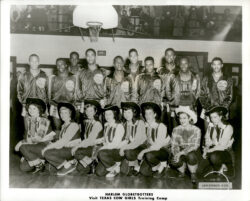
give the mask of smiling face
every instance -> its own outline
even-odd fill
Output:
[[[154,109],[146,109],[145,112],[145,118],[148,123],[155,121],[156,117],[156,113],[152,110]]]
[[[188,59],[186,58],[182,58],[180,61],[180,68],[181,72],[185,73],[186,72],[188,71],[189,66]]]
[[[31,104],[30,106],[29,104],[28,111],[29,115],[32,117],[39,117],[40,115],[40,113],[38,107],[35,105]]]
[[[39,66],[39,58],[36,56],[31,56],[29,60],[30,69],[35,70],[37,70]]]
[[[128,121],[132,121],[134,114],[132,109],[126,109],[123,111],[123,115],[127,122]]]
[[[221,116],[216,112],[214,112],[209,115],[210,117],[211,122],[215,125],[213,126],[217,126],[220,122],[221,124],[222,116]]]
[[[136,64],[138,61],[138,56],[137,52],[133,51],[132,52],[131,51],[129,55],[129,59],[131,63],[132,64]]]
[[[167,64],[169,64],[174,63],[175,58],[176,58],[175,54],[172,50],[168,50],[165,54],[165,59]]]
[[[65,122],[66,121],[67,122],[71,120],[71,110],[65,107],[61,107],[59,113],[60,111],[60,116],[63,122],[64,121]]]
[[[107,122],[111,122],[115,120],[113,111],[112,110],[109,110],[105,111],[105,119]]]
[[[65,72],[67,70],[67,66],[65,61],[63,60],[58,60],[56,64],[57,66],[58,71],[61,73]]]
[[[145,66],[146,70],[148,73],[152,73],[154,69],[154,62],[151,60],[146,60],[145,62]]]
[[[70,58],[70,62],[72,66],[76,66],[78,64],[79,60],[79,58],[77,54],[72,54]]]
[[[92,65],[90,64],[95,64],[96,62],[96,56],[94,52],[90,50],[86,53],[86,59],[88,63],[88,64]]]
[[[93,119],[96,113],[96,111],[95,106],[91,105],[90,105],[86,108],[85,112],[88,119]]]
[[[222,71],[223,63],[222,65],[221,61],[218,60],[214,60],[211,65],[211,66],[213,70],[213,72],[218,73]]]
[[[180,113],[179,115],[179,119],[180,123],[182,126],[186,126],[190,124],[190,120],[191,120],[188,114],[184,113]]]
[[[122,59],[118,57],[118,58],[115,59],[114,64],[115,70],[119,71],[123,70],[124,62]]]

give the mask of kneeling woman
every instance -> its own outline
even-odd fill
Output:
[[[138,119],[140,118],[140,108],[136,103],[132,102],[121,102],[121,107],[123,111],[123,116],[125,120],[124,126],[125,130],[125,141],[124,139],[125,144],[120,150],[120,154],[121,156],[125,156],[124,162],[122,163],[124,167],[127,167],[126,163],[127,165],[128,163],[128,168],[121,168],[123,169],[122,173],[124,173],[128,175],[133,175],[131,174],[137,175],[139,172],[140,167],[138,163],[137,157],[140,152],[144,149],[146,148],[145,145],[146,138],[145,129],[145,124],[142,120]]]
[[[72,148],[72,155],[74,155],[75,159],[77,159],[79,163],[77,165],[77,170],[83,174],[88,174],[86,173],[92,172],[91,169],[91,165],[93,161],[93,153],[98,143],[98,139],[97,138],[103,137],[103,129],[102,125],[98,119],[100,119],[98,117],[101,112],[101,106],[98,101],[92,100],[85,100],[84,103],[85,108],[84,110],[87,118],[84,122],[85,131],[84,134],[84,140],[78,145]]]
[[[164,174],[164,170],[167,166],[167,161],[169,157],[170,138],[167,133],[167,128],[164,124],[159,122],[161,115],[161,110],[160,106],[152,102],[148,102],[141,104],[142,114],[146,121],[147,148],[141,151],[138,156],[138,160],[144,159],[141,165],[140,171],[142,175],[149,176],[160,176]]]
[[[27,133],[25,133],[25,139],[21,141],[16,145],[15,150],[20,151],[23,156],[21,160],[20,168],[24,171],[30,171],[34,170],[33,173],[35,173],[43,169],[44,163],[43,157],[41,154],[42,149],[47,146],[50,141],[52,140],[55,134],[52,130],[51,132],[50,121],[46,118],[41,116],[45,113],[46,108],[46,104],[43,100],[35,98],[27,98],[27,108],[28,112],[27,123]]]
[[[173,156],[172,165],[177,168],[180,173],[177,177],[184,177],[185,175],[186,165],[191,173],[191,180],[195,183],[197,178],[196,173],[198,167],[198,163],[201,158],[200,147],[201,136],[201,132],[199,128],[193,125],[197,122],[197,117],[196,113],[189,108],[189,106],[180,106],[176,109],[176,113],[179,118],[180,125],[173,129],[172,138],[172,142],[171,151]]]
[[[58,176],[62,176],[67,174],[75,170],[76,166],[76,162],[72,164],[72,160],[74,159],[71,153],[71,150],[73,146],[75,146],[81,142],[80,134],[80,130],[78,124],[73,121],[73,120],[75,116],[75,109],[73,105],[69,103],[58,103],[58,107],[59,115],[61,119],[64,123],[62,126],[59,136],[59,140],[55,142],[50,144],[46,147],[43,149],[42,153],[47,161],[58,170],[57,173]]]
[[[123,158],[120,154],[119,155],[120,149],[123,145],[122,140],[123,142],[124,136],[124,129],[123,125],[119,122],[119,108],[116,106],[112,106],[108,105],[103,109],[105,118],[106,122],[107,121],[104,126],[104,130],[103,145],[98,151],[98,158],[99,162],[96,168],[96,174],[99,176],[113,177],[117,175],[120,171],[120,165]]]
[[[224,120],[227,113],[227,109],[223,107],[215,106],[217,107],[212,107],[207,111],[206,115],[209,115],[210,121],[213,123],[208,126],[207,131],[205,137],[205,146],[203,150],[203,157],[208,159],[213,168],[213,170],[218,171],[224,166],[226,167],[227,171],[225,172],[227,176],[234,176],[234,170],[232,160],[232,145],[234,141],[233,134],[233,127]]]

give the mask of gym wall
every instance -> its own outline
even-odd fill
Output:
[[[146,56],[153,56],[155,59],[155,65],[156,67],[160,66],[161,59],[164,55],[165,48],[171,47],[178,51],[208,52],[208,62],[210,62],[214,56],[218,56],[222,58],[225,63],[242,63],[241,55],[242,57],[242,43],[236,42],[210,41],[188,40],[145,39],[115,38],[115,42],[113,42],[112,38],[107,37],[99,38],[99,41],[95,43],[91,43],[88,37],[84,37],[84,42],[80,36],[67,36],[49,35],[15,34],[11,34],[10,38],[11,40],[10,56],[17,56],[17,63],[27,63],[30,54],[35,53],[39,55],[42,63],[45,64],[54,64],[57,57],[69,57],[70,51],[75,51],[79,52],[81,58],[84,57],[85,50],[89,48],[93,48],[96,50],[106,50],[106,56],[98,56],[97,63],[103,66],[111,66],[113,59],[116,55],[120,55],[127,59],[129,49],[136,48],[139,53],[139,59],[143,61]]]

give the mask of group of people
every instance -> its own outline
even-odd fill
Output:
[[[49,171],[61,176],[76,172],[82,175],[89,174],[96,174],[100,176],[113,177],[121,173],[129,176],[141,174],[147,176],[162,177],[170,169],[177,170],[177,177],[185,177],[188,170],[192,182],[196,182],[198,177],[204,173],[199,168],[201,161],[206,161],[210,168],[217,171],[222,170],[229,176],[234,176],[234,167],[232,154],[233,134],[233,127],[227,122],[229,109],[232,99],[232,79],[222,73],[223,63],[222,58],[216,57],[211,61],[212,73],[200,79],[199,75],[192,71],[187,57],[181,58],[178,68],[175,63],[176,54],[174,49],[168,48],[165,52],[166,65],[155,69],[153,57],[145,57],[144,66],[139,66],[137,49],[130,49],[129,54],[130,65],[124,66],[124,59],[120,56],[116,56],[113,61],[114,70],[108,75],[104,72],[103,68],[96,64],[96,51],[88,48],[85,53],[87,65],[84,69],[79,65],[79,54],[75,52],[70,53],[70,65],[62,58],[56,59],[57,73],[49,77],[39,68],[39,56],[35,54],[29,55],[29,70],[21,75],[18,80],[17,89],[18,98],[23,107],[23,112],[25,132],[24,139],[16,145],[15,150],[21,152],[22,156],[20,166],[22,170],[36,173],[49,166]],[[196,123],[199,118],[203,119],[206,131],[203,135]],[[197,108],[198,101],[202,106],[202,112],[198,115]]]

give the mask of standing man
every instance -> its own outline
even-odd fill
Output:
[[[146,57],[144,61],[146,70],[145,69],[145,73],[140,74],[136,76],[135,83],[135,93],[136,101],[140,104],[141,104],[145,102],[153,102],[161,106],[162,100],[162,81],[155,71],[154,66],[154,58],[152,57]]]
[[[100,68],[96,63],[96,51],[93,49],[87,49],[85,53],[86,59],[88,64],[87,69],[83,69],[79,75],[79,84],[80,90],[79,95],[82,101],[83,100],[89,99],[98,101],[103,107],[104,105],[104,78],[105,76],[103,72]]]
[[[200,92],[200,79],[198,74],[194,74],[190,69],[188,57],[184,57],[180,59],[180,70],[175,79],[176,85],[175,83],[175,88],[174,105],[178,107],[179,106],[188,106],[192,110],[197,111],[197,99],[199,98]]]
[[[139,65],[138,56],[138,52],[135,48],[129,50],[129,59],[130,63],[128,67],[130,68],[128,69],[129,77],[132,79],[133,83],[133,87],[135,83],[135,80],[136,76],[144,72],[145,70],[145,68],[144,67]]]
[[[122,57],[117,55],[114,59],[114,65],[115,71],[105,78],[105,104],[115,105],[119,107],[120,109],[121,105],[121,102],[128,102],[132,100],[133,99],[132,82],[131,78],[127,76],[129,75],[124,71],[124,61]]]
[[[75,75],[77,75],[80,71],[82,69],[82,65],[80,64],[79,63],[80,59],[79,58],[79,53],[77,52],[71,52],[70,55],[70,61],[69,72],[70,72]]]
[[[164,101],[164,109],[162,115],[162,122],[167,125],[168,131],[168,133],[172,134],[172,129],[177,126],[177,122],[175,116],[174,95],[175,97],[175,78],[178,73],[178,70],[175,63],[176,55],[175,51],[173,48],[169,48],[165,50],[165,62],[166,62],[164,67],[159,68],[158,73],[160,76],[163,82],[163,94],[162,94]]]
[[[201,118],[205,119],[205,128],[207,128],[207,123],[209,122],[209,118],[205,115],[206,110],[212,106],[222,106],[226,108],[229,111],[230,106],[232,101],[233,93],[233,82],[232,78],[227,76],[222,72],[223,64],[223,60],[219,57],[214,57],[211,63],[212,71],[213,72],[209,75],[204,77],[201,84],[201,89],[200,100],[203,110],[202,108]]]

